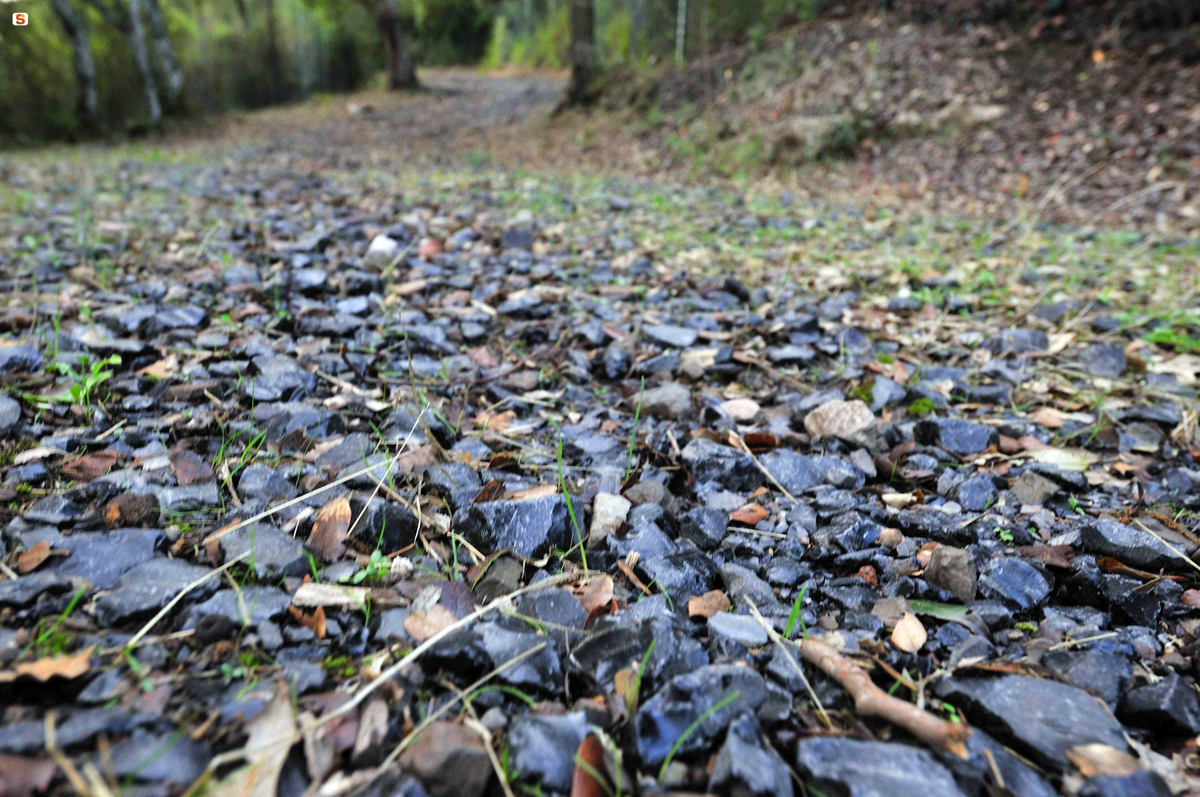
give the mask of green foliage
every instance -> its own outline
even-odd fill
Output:
[[[708,718],[734,701],[740,696],[740,690],[734,690],[706,710],[694,721],[688,726],[672,745],[659,770],[658,777],[659,782],[664,778],[670,763],[674,756],[687,740]]]
[[[936,412],[936,406],[930,398],[926,397],[919,397],[910,404],[907,410],[908,415],[915,417],[922,417]]]
[[[66,393],[48,397],[52,400],[74,403],[88,409],[96,397],[95,390],[113,375],[113,371],[106,369],[110,365],[118,365],[122,362],[120,356],[115,354],[101,360],[92,360],[87,354],[79,354],[78,367],[67,362],[52,363],[48,368],[66,376],[72,383]]]
[[[802,615],[802,610],[803,602],[809,587],[807,582],[799,592],[794,602],[785,629],[784,636],[787,640],[794,638],[794,633],[798,623],[802,635],[807,639],[808,633]]]
[[[1149,342],[1170,348],[1177,352],[1184,353],[1193,352],[1200,352],[1200,338],[1193,336],[1186,331],[1175,327],[1165,326],[1154,330],[1144,338]]]
[[[390,573],[391,562],[377,547],[372,553],[366,566],[351,575],[344,576],[340,581],[358,585],[365,581],[377,583],[383,580]]]

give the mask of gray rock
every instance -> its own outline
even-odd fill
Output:
[[[1086,690],[1104,700],[1111,710],[1115,711],[1122,693],[1127,687],[1133,676],[1132,664],[1129,659],[1121,655],[1093,649],[1084,651],[1059,650],[1047,652],[1042,658],[1041,665],[1073,685]]]
[[[682,449],[682,457],[696,483],[710,481],[716,482],[726,489],[738,491],[751,491],[762,485],[765,478],[747,455],[731,447],[719,445],[705,438],[695,438]]]
[[[769,640],[767,633],[754,618],[746,615],[738,615],[725,612],[719,612],[708,619],[707,626],[710,634],[722,637],[749,647],[760,647],[767,644]]]
[[[1016,480],[1011,489],[1013,496],[1023,505],[1041,506],[1046,499],[1059,492],[1059,488],[1054,482],[1031,470],[1025,470]]]
[[[639,562],[639,566],[650,580],[655,581],[660,589],[668,594],[677,607],[682,607],[690,597],[704,594],[716,586],[720,573],[715,563],[699,551],[687,547],[674,553],[646,558]]]
[[[546,646],[536,653],[507,668],[496,677],[498,681],[527,690],[554,690],[562,680],[562,668],[554,646]],[[499,667],[512,659],[545,642],[545,637],[532,632],[511,631],[494,623],[481,623],[475,630],[475,634],[495,667]]]
[[[8,437],[12,435],[21,418],[21,408],[19,403],[13,399],[6,396],[0,396],[0,437]]]
[[[949,592],[963,602],[974,601],[977,590],[977,573],[974,561],[966,550],[947,545],[939,545],[931,552],[929,562],[924,571],[923,576],[926,582]]]
[[[770,474],[789,492],[796,495],[814,487],[824,481],[824,474],[818,465],[817,458],[802,455],[788,449],[775,449],[761,456],[760,461]]]
[[[1058,792],[1031,768],[1011,753],[1008,749],[976,726],[966,740],[967,756],[965,760],[948,753],[937,753],[940,760],[952,773],[961,789],[969,795],[988,795],[996,784],[996,771],[1004,781],[1006,793],[1023,797],[1056,797]]]
[[[454,530],[462,535],[472,544],[486,551],[510,550],[517,556],[528,558],[539,558],[554,549],[565,550],[571,547],[573,534],[564,496],[558,495],[519,501],[503,500],[473,504],[455,513],[453,523]],[[582,523],[583,502],[576,498],[574,502],[578,519]]]
[[[177,731],[173,733],[159,735],[142,732],[136,732],[128,739],[113,746],[110,752],[112,773],[119,778],[145,782],[166,782],[179,785],[190,785],[204,773],[212,756],[208,742],[194,740],[187,732]]]
[[[685,386],[674,381],[661,386],[645,390],[640,399],[643,413],[650,416],[671,420],[678,419],[690,415],[692,406],[691,401],[691,391]]]
[[[998,492],[991,476],[986,474],[977,474],[969,477],[955,487],[953,491],[953,498],[967,511],[982,511],[991,507],[996,501],[998,497]]]
[[[32,523],[42,523],[62,527],[69,527],[85,514],[86,507],[78,503],[70,496],[63,494],[52,494],[44,497],[35,502],[23,515],[25,520]]]
[[[200,618],[209,615],[216,615],[226,618],[238,627],[252,626],[281,617],[286,611],[291,602],[290,596],[277,587],[252,585],[241,587],[241,597],[232,589],[221,590],[204,602],[193,607],[190,613],[188,627],[193,627]]]
[[[907,397],[907,391],[903,386],[884,376],[876,376],[872,384],[872,400],[870,408],[874,414],[888,406],[899,404]]]
[[[1044,574],[1031,564],[1022,559],[1014,557],[1001,557],[990,560],[981,573],[979,580],[979,588],[984,597],[1002,602],[1014,611],[1025,611],[1040,605],[1047,600],[1052,590],[1053,584]]]
[[[815,786],[827,794],[836,794],[848,797],[966,797],[950,773],[929,751],[898,743],[868,742],[844,738],[816,738],[799,741],[796,758],[798,768],[806,783]]]
[[[209,568],[192,565],[180,560],[160,558],[145,563],[127,572],[119,578],[111,590],[97,598],[95,605],[96,618],[104,627],[112,627],[149,617],[164,606],[185,587],[210,572]],[[193,589],[189,596],[193,600],[203,600],[210,596],[219,584],[218,579],[210,579]]]
[[[1010,356],[1045,351],[1049,345],[1049,339],[1045,333],[1035,329],[1025,328],[1010,328],[1002,331],[986,339],[981,346],[997,356]]]
[[[729,515],[722,510],[709,507],[698,507],[691,510],[679,520],[679,531],[681,536],[692,541],[703,550],[715,550],[727,535],[727,530],[729,523]]]
[[[671,325],[646,325],[641,328],[644,335],[663,346],[678,348],[686,348],[693,345],[699,336],[697,330]]]
[[[1123,345],[1112,343],[1096,343],[1081,351],[1079,355],[1080,369],[1089,375],[1112,379],[1120,377],[1126,369],[1127,360]]]
[[[13,606],[20,607],[27,606],[44,593],[57,594],[76,590],[78,586],[76,580],[68,577],[47,572],[36,572],[14,579],[6,579],[0,582],[0,606]]]
[[[1140,770],[1128,776],[1098,776],[1087,781],[1077,793],[1077,797],[1171,797],[1174,793],[1160,775],[1150,770]]]
[[[1118,714],[1122,720],[1136,726],[1161,733],[1194,736],[1200,732],[1200,702],[1194,689],[1175,672],[1171,671],[1156,683],[1138,687],[1127,692],[1121,699]]]
[[[294,484],[274,469],[263,465],[254,464],[245,468],[240,475],[238,485],[238,492],[242,498],[258,498],[270,503],[275,501],[291,499],[299,495],[299,490]]]
[[[731,723],[725,741],[721,747],[709,779],[708,791],[717,794],[734,794],[740,797],[791,797],[794,793],[787,765],[769,745],[764,743],[758,721],[753,713],[747,712],[740,715]]]
[[[998,434],[993,428],[958,419],[927,419],[917,423],[914,429],[915,439],[919,444],[937,446],[951,454],[962,457],[983,453],[989,446],[998,442]]]
[[[589,732],[589,726],[585,715],[580,712],[558,716],[522,716],[514,720],[508,730],[506,740],[511,755],[510,762],[522,783],[539,785],[544,789],[563,793],[570,791],[575,764],[574,759],[577,749]]]
[[[55,550],[69,551],[71,555],[61,558],[55,557],[46,562],[39,571],[86,579],[95,589],[106,590],[114,586],[120,577],[128,571],[151,560],[155,555],[155,551],[165,543],[166,537],[160,530],[123,529],[107,533],[79,533],[65,536],[50,527],[27,532],[20,537],[24,545],[31,547],[39,542],[46,542]]]
[[[816,357],[816,352],[811,346],[800,344],[792,344],[768,349],[768,359],[773,363],[781,365],[804,363],[811,361]]]
[[[34,371],[42,362],[42,357],[36,348],[29,346],[0,346],[0,374]]]
[[[252,566],[260,579],[275,579],[281,576],[302,576],[310,571],[311,566],[301,541],[271,525],[260,523],[238,529],[222,537],[219,543],[226,560],[245,554],[249,554],[245,564]]]
[[[1083,525],[1080,531],[1080,541],[1084,550],[1097,555],[1113,557],[1130,566],[1146,570],[1157,570],[1185,564],[1152,535],[1138,528],[1130,527],[1110,518],[1101,518]]]
[[[60,748],[69,749],[90,741],[103,732],[111,732],[128,727],[130,718],[129,710],[121,707],[106,707],[76,711],[57,723],[55,730],[55,740]],[[7,725],[0,737],[0,753],[23,754],[45,750],[45,723],[42,718],[18,721]]]
[[[708,748],[735,717],[745,712],[757,710],[768,698],[767,684],[753,668],[731,665],[710,665],[675,677],[640,707],[635,719],[634,732],[640,760],[647,766],[659,766],[686,729],[719,703],[733,696],[721,709],[711,712],[678,747],[677,754],[683,756]]]
[[[1064,770],[1070,765],[1065,752],[1078,745],[1096,743],[1108,745],[1122,751],[1128,751],[1121,725],[1095,698],[1079,688],[1047,679],[1017,675],[1007,675],[996,679],[974,678],[942,680],[935,689],[938,696],[964,711],[971,724],[981,727],[1021,754],[1055,770]]]

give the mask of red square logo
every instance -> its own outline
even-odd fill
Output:
[[[13,25],[18,26],[27,26],[29,23],[29,14],[22,12],[14,13],[12,17]]]

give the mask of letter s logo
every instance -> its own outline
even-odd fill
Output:
[[[27,26],[29,23],[29,17],[27,13],[14,13],[12,18],[13,20],[13,25],[18,26]]]

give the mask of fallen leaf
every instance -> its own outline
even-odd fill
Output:
[[[965,616],[968,611],[968,607],[964,605],[949,604],[926,600],[912,599],[909,603],[909,607],[913,613],[934,617],[943,620],[952,621],[959,620]]]
[[[1104,51],[1100,49],[1094,49],[1092,55],[1093,63],[1099,65],[1104,63],[1106,59],[1106,55]]]
[[[350,527],[352,513],[348,498],[342,497],[329,502],[318,513],[315,519],[306,545],[316,552],[328,563],[340,559],[346,550],[344,542]]]
[[[758,402],[748,398],[736,398],[722,402],[718,407],[737,422],[749,423],[760,413],[761,407]]]
[[[511,410],[496,414],[492,414],[487,412],[482,412],[473,420],[478,428],[495,431],[502,431],[511,426],[515,419],[515,415]]]
[[[189,486],[193,484],[206,483],[214,479],[213,469],[197,454],[186,448],[178,447],[170,452],[168,459],[180,486]]]
[[[757,455],[774,449],[779,446],[779,439],[772,434],[760,432],[752,432],[744,435],[743,440],[752,453]]]
[[[1137,758],[1125,752],[1104,744],[1094,743],[1075,746],[1064,752],[1067,759],[1078,768],[1083,776],[1089,778],[1099,776],[1127,777],[1137,772],[1142,767]]]
[[[146,377],[157,380],[164,380],[179,374],[179,364],[178,357],[173,354],[165,358],[155,362],[137,371],[137,375]]]
[[[1062,427],[1067,416],[1067,414],[1059,410],[1048,407],[1043,407],[1029,415],[1029,420],[1046,428],[1056,429]]]
[[[507,491],[504,480],[494,479],[485,484],[476,495],[472,502],[473,504],[490,502],[503,498]]]
[[[36,792],[45,792],[49,787],[57,768],[56,764],[52,758],[31,758],[0,754],[0,794],[4,797],[28,797]]]
[[[17,665],[8,671],[0,671],[0,683],[9,683],[23,677],[28,677],[38,681],[45,682],[53,678],[75,679],[89,672],[89,661],[95,646],[91,646],[72,655],[48,657]]]
[[[288,606],[289,613],[303,626],[312,631],[320,639],[324,639],[326,635],[326,617],[323,606],[318,606],[312,614],[306,614],[298,609],[296,606]]]
[[[1193,608],[1200,607],[1200,590],[1194,589],[1187,589],[1181,596],[1180,600],[1182,604]]]
[[[352,760],[358,761],[373,750],[379,750],[386,737],[389,713],[386,701],[377,696],[370,699],[360,712],[357,725],[357,732],[353,747]]]
[[[48,458],[54,456],[63,456],[67,453],[60,449],[47,446],[39,446],[17,453],[13,459],[13,464],[18,466]]]
[[[1045,448],[1029,452],[1030,458],[1038,462],[1054,465],[1065,470],[1072,470],[1081,472],[1085,471],[1098,459],[1097,455],[1078,449]]]
[[[749,526],[753,526],[765,519],[769,516],[769,512],[762,506],[755,504],[749,504],[737,510],[730,513],[730,521],[737,522]]]
[[[607,769],[603,744],[595,734],[588,734],[580,744],[575,755],[575,765],[572,778],[572,783],[569,797],[603,797],[614,793],[612,787],[606,782],[602,783],[597,777],[603,778]]]
[[[466,352],[473,363],[481,368],[494,368],[500,366],[500,360],[485,346],[471,347]]]
[[[418,279],[416,280],[408,281],[400,284],[395,287],[394,292],[399,295],[406,296],[421,292],[428,286],[429,282],[425,279]]]
[[[426,259],[443,252],[443,244],[442,240],[434,237],[428,237],[421,240],[418,251],[418,257],[422,259]]]
[[[19,574],[23,575],[33,571],[45,561],[50,554],[50,543],[44,540],[37,543],[24,552],[18,557],[17,562],[16,569]]]
[[[360,607],[364,604],[370,593],[369,588],[310,582],[299,585],[292,597],[292,606],[303,608],[322,607],[327,606],[332,607],[355,608]]]
[[[456,622],[455,616],[447,609],[439,604],[434,604],[423,611],[414,611],[405,619],[404,624],[405,631],[419,644],[427,640]]]
[[[530,500],[552,496],[558,493],[558,487],[553,484],[543,484],[514,492],[510,498],[517,501],[524,500]]]
[[[1036,559],[1050,566],[1071,569],[1074,550],[1068,545],[1034,545],[1032,546],[1023,546],[1015,548],[1016,553],[1025,559]]]
[[[881,496],[883,503],[889,507],[898,508],[903,508],[915,504],[920,503],[920,500],[915,492],[907,493],[888,493]]]
[[[871,587],[874,588],[878,586],[878,577],[874,567],[870,565],[864,565],[855,573],[856,577],[860,578]]]
[[[1051,335],[1049,339],[1049,345],[1046,353],[1049,355],[1054,355],[1059,353],[1066,349],[1077,337],[1077,333],[1073,332],[1063,332]]]
[[[60,466],[59,470],[62,475],[71,480],[85,483],[90,482],[106,474],[119,459],[118,453],[110,449],[85,455]]]
[[[689,617],[703,617],[707,619],[729,610],[731,606],[731,602],[727,595],[720,590],[712,590],[702,595],[689,598],[687,608]]]
[[[590,578],[587,583],[575,588],[574,594],[581,604],[589,613],[607,605],[612,601],[614,588],[613,579],[607,575]]]
[[[898,649],[904,652],[915,653],[924,645],[927,639],[927,632],[918,617],[913,612],[906,612],[899,620],[893,630],[891,637],[892,644]]]
[[[208,791],[215,797],[254,797],[258,795],[272,795],[276,793],[280,776],[298,732],[289,686],[285,680],[281,679],[276,682],[275,694],[266,707],[247,724],[248,737],[243,751],[247,765],[231,774]]]

